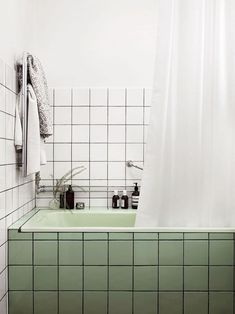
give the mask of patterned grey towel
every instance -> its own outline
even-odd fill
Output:
[[[28,55],[27,59],[28,67],[29,81],[33,87],[37,100],[39,116],[40,128],[40,135],[45,138],[53,134],[52,117],[51,108],[49,102],[49,98],[47,82],[43,68],[38,58],[29,54]]]

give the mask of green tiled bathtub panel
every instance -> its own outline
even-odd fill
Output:
[[[15,231],[9,233],[9,314],[39,314],[43,313],[58,314],[193,314],[233,314],[234,302],[234,235],[228,233],[224,234],[212,233],[119,233],[58,233],[34,234],[23,235]]]

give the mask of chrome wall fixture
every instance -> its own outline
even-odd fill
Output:
[[[143,170],[143,168],[139,166],[134,164],[132,160],[128,160],[126,163],[126,166],[129,167],[133,167],[140,170]]]

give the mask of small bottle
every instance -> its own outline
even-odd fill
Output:
[[[128,200],[127,191],[125,190],[123,190],[123,194],[121,198],[121,208],[124,209],[128,209]]]
[[[138,189],[138,183],[133,183],[135,184],[134,191],[132,194],[132,209],[137,209],[138,207],[139,197],[140,193]]]
[[[73,192],[72,187],[73,186],[69,185],[68,190],[66,192],[66,209],[74,209],[74,190]]]
[[[65,208],[65,188],[63,185],[60,195],[60,208]]]
[[[118,191],[116,190],[115,189],[114,194],[112,198],[112,208],[119,208],[120,206],[120,198],[118,194]]]

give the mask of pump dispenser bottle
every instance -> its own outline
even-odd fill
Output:
[[[128,209],[128,200],[127,191],[125,190],[123,190],[123,194],[121,198],[121,208],[124,209]]]
[[[116,209],[120,207],[120,198],[118,194],[118,191],[116,190],[115,189],[114,194],[112,200],[112,208],[115,208]]]
[[[133,183],[135,184],[134,191],[132,194],[132,209],[137,209],[138,207],[139,197],[139,193],[140,195],[138,188],[138,183]]]
[[[74,190],[73,192],[72,187],[73,186],[69,185],[68,190],[66,192],[66,209],[74,209]]]

